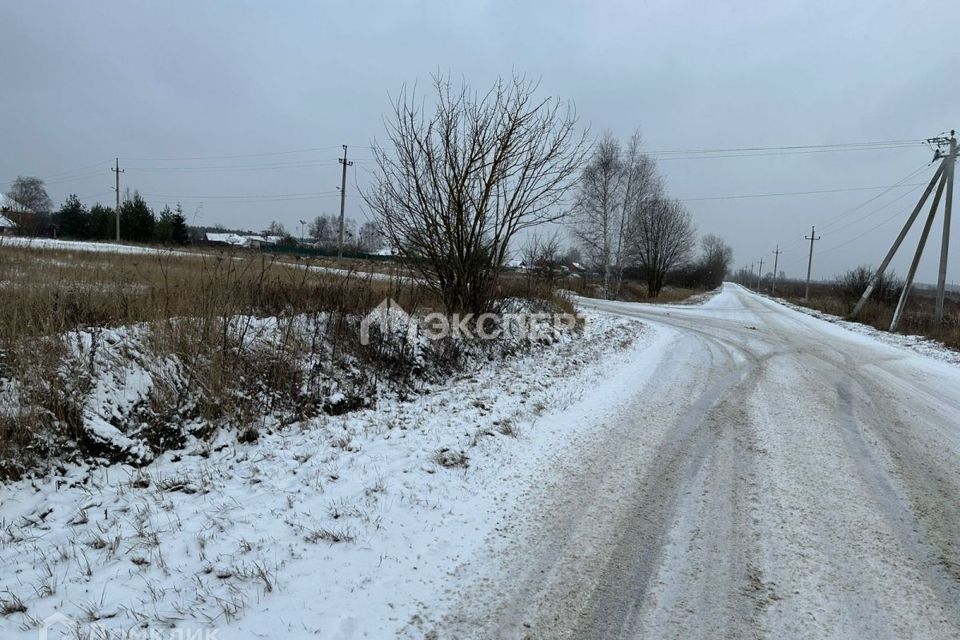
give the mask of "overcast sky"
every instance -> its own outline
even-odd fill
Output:
[[[607,130],[624,139],[639,128],[648,151],[806,145],[925,139],[960,125],[960,2],[688,2],[334,2],[60,2],[0,0],[0,145],[0,183],[3,189],[18,175],[43,176],[57,205],[71,192],[87,202],[112,202],[112,158],[121,157],[123,186],[138,189],[155,208],[181,201],[191,223],[262,229],[274,218],[298,234],[298,220],[338,211],[340,144],[349,144],[355,170],[348,180],[348,216],[363,219],[356,189],[370,173],[370,141],[383,137],[382,115],[403,83],[423,82],[438,68],[481,88],[512,69],[541,79],[541,93],[574,101],[583,125],[597,135]],[[791,275],[801,275],[806,265],[805,233],[818,226],[814,275],[828,276],[860,263],[878,263],[933,168],[921,169],[933,156],[925,145],[891,149],[702,159],[661,159],[670,195],[686,200],[701,233],[719,233],[734,247],[737,266],[770,258],[777,242],[785,249],[780,265]],[[919,169],[906,185],[850,213],[881,189],[808,195],[706,200],[698,198],[891,186]],[[934,281],[936,251],[930,248],[919,279]],[[951,259],[949,280],[960,281],[960,240]],[[911,245],[894,265],[903,274]]]

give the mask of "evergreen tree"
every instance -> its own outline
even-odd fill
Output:
[[[122,203],[120,214],[121,238],[130,241],[147,243],[154,239],[154,227],[156,222],[153,212],[136,190],[131,197]]]
[[[115,214],[114,209],[97,203],[91,207],[90,211],[88,228],[89,232],[88,238],[98,240],[105,240],[115,238]]]
[[[55,221],[60,236],[75,239],[88,239],[90,235],[90,216],[84,205],[80,202],[76,195],[71,194],[67,199],[56,214]]]
[[[170,244],[172,240],[173,212],[168,205],[165,205],[158,218],[154,230],[154,240],[162,244]]]
[[[171,242],[178,245],[185,245],[189,243],[190,239],[187,225],[187,221],[180,204],[178,203],[173,214],[171,221]]]

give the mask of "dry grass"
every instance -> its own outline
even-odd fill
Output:
[[[665,286],[661,291],[659,296],[655,298],[650,297],[645,283],[634,280],[623,280],[617,299],[622,301],[662,304],[674,304],[683,302],[696,295],[704,292],[705,290],[692,289],[669,286]],[[582,296],[596,298],[602,297],[602,283],[584,278],[569,278],[569,288]]]
[[[256,441],[265,414],[286,422],[363,407],[383,380],[407,389],[456,368],[465,356],[459,344],[431,343],[427,371],[408,346],[372,331],[372,345],[359,344],[359,320],[388,296],[412,313],[441,310],[440,299],[412,278],[378,278],[351,270],[334,272],[312,261],[247,251],[122,254],[0,245],[0,479],[16,477],[69,454],[131,462],[90,433],[85,421],[86,406],[103,374],[104,361],[134,362],[152,376],[148,401],[113,425],[157,452],[185,445],[187,436],[207,437],[223,426],[237,427],[240,440]],[[569,302],[554,297],[551,286],[505,278],[497,294],[501,297],[541,297],[569,310]],[[325,401],[334,391],[347,398],[335,406]]]
[[[954,349],[960,349],[960,296],[954,293],[946,296],[943,323],[933,321],[935,299],[933,290],[921,288],[913,288],[898,328],[899,333],[922,336],[936,340]],[[803,301],[804,282],[792,282],[778,283],[777,295],[797,304],[845,318],[855,305],[857,300],[843,293],[842,287],[833,283],[811,283],[810,301]],[[856,320],[884,331],[888,330],[896,307],[896,302],[884,303],[870,300]]]
[[[410,310],[439,307],[429,292],[405,279],[380,280],[360,275],[332,274],[302,262],[292,267],[288,260],[249,251],[194,255],[167,252],[128,254],[54,250],[0,245],[0,478],[18,476],[34,464],[65,450],[91,448],[97,443],[85,442],[83,411],[110,328],[138,326],[145,357],[157,364],[172,356],[184,369],[181,378],[155,388],[143,415],[156,429],[145,437],[156,450],[182,445],[182,434],[163,425],[198,418],[215,424],[229,420],[245,425],[265,410],[306,416],[323,408],[304,400],[336,363],[346,357],[361,364],[385,355],[375,347],[359,346],[358,319],[387,296]],[[258,318],[273,319],[270,339],[257,340]],[[390,361],[394,370],[409,365],[401,358]],[[356,380],[357,385],[375,384],[376,380]]]

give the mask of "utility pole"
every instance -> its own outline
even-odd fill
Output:
[[[778,265],[778,261],[779,255],[783,252],[779,250],[779,246],[778,244],[774,252],[775,256],[775,262],[774,266],[773,275],[772,288],[771,295],[775,296],[776,290],[777,275]]]
[[[804,301],[809,301],[809,292],[812,267],[812,261],[814,242],[822,238],[815,235],[815,227],[812,227],[811,236],[807,237],[805,235],[805,239],[810,241],[810,245],[807,274]]]
[[[949,247],[949,237],[951,226],[952,198],[955,166],[957,155],[957,143],[955,135],[955,131],[951,130],[948,155],[946,159],[946,193],[942,241],[934,319],[937,322],[942,322],[945,292],[947,262]]]
[[[120,242],[120,174],[126,171],[119,168],[119,160],[117,156],[115,168],[110,169],[116,174],[115,179],[116,205],[115,211],[116,227],[116,241]]]
[[[758,275],[757,286],[757,290],[759,293],[761,285],[762,281],[762,276],[763,258],[761,258],[759,262]]]
[[[927,218],[923,227],[917,249],[908,271],[904,284],[889,330],[891,332],[895,332],[900,320],[910,293],[919,263],[942,196],[947,179],[946,170],[940,180]]]
[[[342,166],[341,198],[340,207],[339,231],[338,244],[338,259],[342,257],[343,252],[344,232],[345,196],[347,168],[353,165],[352,161],[347,162],[347,145],[342,145],[343,149],[343,158],[339,159],[339,162]]]
[[[889,329],[892,332],[896,330],[910,292],[920,259],[937,211],[941,197],[946,189],[946,201],[936,303],[934,314],[935,320],[942,320],[946,280],[946,267],[948,255],[954,169],[957,153],[957,145],[955,131],[951,130],[949,138],[941,136],[927,139],[927,143],[936,146],[933,162],[940,160],[939,166],[927,186],[877,270],[873,274],[867,286],[849,317],[856,318],[870,297],[934,189],[937,188],[927,219],[922,230],[919,243],[908,272],[902,292]],[[949,148],[945,154],[942,150],[945,146]]]

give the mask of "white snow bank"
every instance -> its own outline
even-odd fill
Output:
[[[220,637],[342,638],[423,636],[426,621],[439,615],[441,587],[509,509],[522,499],[516,491],[555,451],[598,420],[664,351],[671,334],[627,319],[590,314],[590,330],[583,339],[564,341],[460,375],[414,398],[382,397],[375,408],[286,426],[267,424],[254,444],[238,444],[233,434],[162,456],[143,469],[121,466],[70,469],[63,477],[13,483],[0,488],[0,599],[21,598],[28,611],[0,617],[0,638],[35,639],[39,622],[56,612],[107,629],[162,633],[208,628],[221,630]]]

